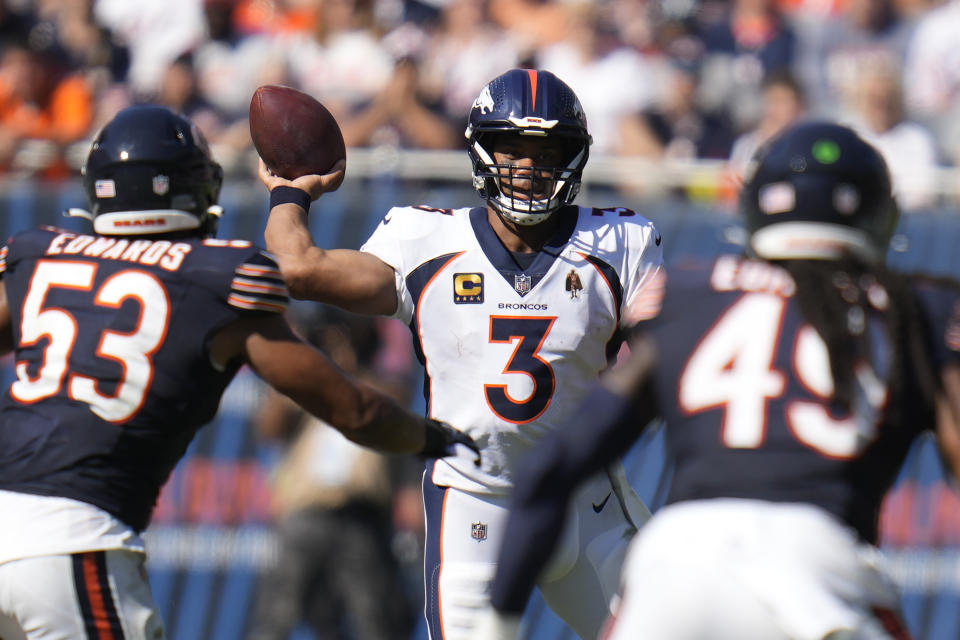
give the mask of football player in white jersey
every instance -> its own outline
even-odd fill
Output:
[[[507,504],[518,462],[573,409],[618,353],[624,331],[642,316],[643,299],[662,264],[660,237],[650,221],[623,207],[591,208],[571,205],[578,192],[591,141],[581,104],[571,89],[551,72],[516,68],[490,81],[474,103],[466,130],[475,186],[487,206],[447,210],[419,207],[393,207],[360,251],[320,249],[314,245],[306,223],[308,204],[338,179],[310,175],[290,181],[272,175],[261,161],[260,177],[271,191],[271,211],[265,232],[267,248],[275,255],[293,296],[335,304],[351,311],[391,315],[409,324],[425,373],[428,416],[465,428],[483,450],[479,466],[471,455],[428,462],[423,487],[426,520],[425,613],[431,640],[469,638],[485,608],[507,517]],[[586,483],[573,501],[563,543],[537,582],[545,601],[582,639],[595,639],[609,612],[627,542],[650,514],[628,484],[618,462]]]

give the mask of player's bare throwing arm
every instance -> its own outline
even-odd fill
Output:
[[[432,640],[469,638],[484,607],[506,521],[506,508],[518,462],[575,407],[618,351],[622,332],[643,314],[645,290],[661,267],[660,237],[650,221],[628,209],[574,206],[591,139],[579,100],[566,84],[549,72],[515,68],[490,82],[474,102],[466,130],[475,186],[487,206],[457,209],[393,207],[360,251],[322,250],[314,245],[306,224],[307,210],[280,197],[292,185],[316,198],[342,176],[305,176],[292,182],[274,176],[261,164],[261,177],[271,191],[273,205],[266,230],[266,246],[275,255],[294,297],[318,300],[359,312],[393,315],[411,326],[416,351],[425,366],[429,416],[465,428],[482,448],[482,466],[476,467],[468,456],[429,462],[423,484],[427,529],[425,568],[426,618]],[[607,616],[627,542],[648,514],[616,463],[584,485],[575,498],[576,519],[572,517],[562,545],[537,583],[548,605],[585,640],[595,638]]]
[[[386,396],[347,377],[321,353],[297,339],[282,316],[289,296],[275,261],[248,241],[214,239],[220,208],[216,205],[223,174],[195,126],[165,107],[143,105],[122,110],[96,137],[85,165],[85,185],[91,206],[92,231],[84,234],[48,227],[16,233],[0,251],[0,354],[14,352],[16,379],[0,400],[0,635],[5,640],[37,640],[41,638],[162,640],[165,632],[144,571],[144,544],[141,537],[161,488],[198,429],[215,415],[223,391],[244,363],[264,380],[357,443],[396,453],[419,453],[430,458],[448,454],[456,443],[471,445],[467,436],[445,425],[412,415]]]

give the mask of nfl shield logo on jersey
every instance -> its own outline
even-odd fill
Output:
[[[531,288],[532,279],[530,276],[523,274],[516,274],[514,280],[515,289],[521,296],[529,292]]]
[[[480,522],[474,522],[471,526],[471,537],[478,541],[484,541],[487,537],[487,524]]]

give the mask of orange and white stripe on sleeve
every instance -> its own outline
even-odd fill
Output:
[[[260,253],[236,267],[227,302],[232,306],[242,310],[278,313],[284,313],[289,303],[289,293],[280,271],[273,259],[264,253]]]

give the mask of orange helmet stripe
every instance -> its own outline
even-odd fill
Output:
[[[527,70],[531,87],[532,101],[531,109],[535,110],[536,108],[537,84],[538,72],[532,69]]]

